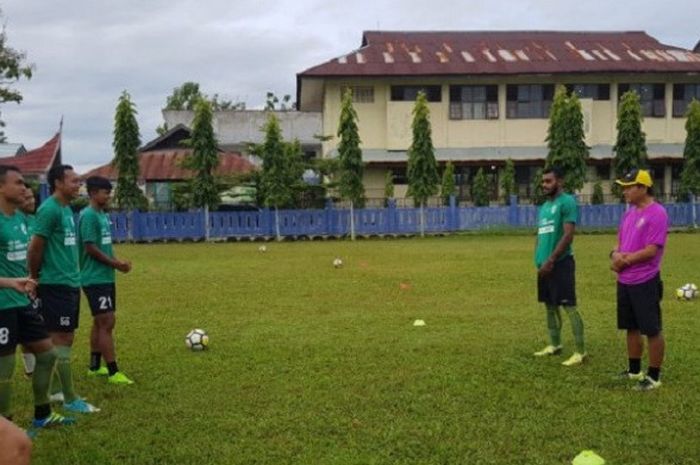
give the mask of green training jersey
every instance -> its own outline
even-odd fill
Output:
[[[30,239],[31,237],[34,233],[34,229],[35,217],[33,214],[28,214],[24,213],[25,222]]]
[[[538,215],[538,221],[537,242],[535,252],[535,264],[538,268],[548,259],[562,237],[564,233],[564,223],[571,223],[575,224],[577,221],[577,207],[575,199],[570,194],[562,193],[553,199],[546,202],[540,207]],[[559,258],[559,260],[573,254],[572,249],[570,244]]]
[[[29,236],[25,221],[25,217],[21,212],[16,212],[11,216],[0,213],[0,276],[12,278],[28,277],[27,264],[27,252]],[[29,298],[24,294],[11,289],[0,289],[0,310],[29,305]]]
[[[77,288],[80,287],[80,276],[75,224],[73,214],[69,207],[61,205],[52,195],[40,206],[35,216],[34,235],[41,236],[46,240],[39,278],[39,284],[63,285]]]
[[[103,211],[98,211],[90,206],[82,210],[79,221],[79,234],[81,277],[81,283],[83,286],[90,285],[115,283],[115,272],[113,268],[100,262],[87,253],[86,243],[93,243],[100,251],[110,258],[114,257],[113,253],[111,231],[111,223],[107,214]]]

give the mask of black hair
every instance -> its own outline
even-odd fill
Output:
[[[0,165],[0,183],[4,183],[5,181],[5,176],[8,172],[13,171],[21,174],[20,170],[16,167],[11,165]]]
[[[55,191],[55,185],[56,181],[63,181],[66,171],[73,170],[73,167],[69,165],[56,165],[51,168],[48,173],[47,180],[51,194]]]
[[[92,193],[101,189],[105,189],[111,192],[112,188],[112,184],[107,178],[99,176],[91,176],[86,179],[86,185],[88,194],[92,194]]]
[[[560,180],[564,178],[564,174],[562,169],[560,167],[554,166],[550,166],[552,167],[545,168],[543,172],[543,174],[547,174],[552,173],[556,179]]]

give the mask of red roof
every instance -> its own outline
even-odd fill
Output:
[[[444,32],[390,31],[370,31],[364,33],[361,48],[348,54],[311,68],[299,74],[299,77],[362,76],[497,75],[544,73],[638,72],[700,72],[700,54],[678,47],[665,45],[642,31],[614,32],[516,31],[448,31]]]
[[[60,153],[61,145],[61,137],[59,132],[53,138],[48,141],[42,146],[17,156],[0,158],[0,164],[7,165],[11,165],[17,167],[23,174],[34,175],[43,175],[47,173],[52,166],[56,157]]]
[[[193,175],[192,171],[181,168],[182,161],[192,153],[192,149],[180,149],[176,150],[151,151],[139,153],[140,175],[140,180],[149,181],[176,181],[191,178]],[[254,169],[254,165],[237,153],[221,152],[219,156],[220,162],[215,174],[226,175],[250,172]],[[105,177],[112,180],[117,180],[117,171],[110,163],[99,167],[83,175],[83,178],[96,175]]]

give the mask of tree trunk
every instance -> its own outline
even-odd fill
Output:
[[[354,205],[353,201],[350,201],[350,224],[351,240],[354,241],[355,239],[355,234],[354,213]]]
[[[280,232],[279,216],[279,212],[277,207],[275,207],[275,221],[276,239],[278,242],[283,240],[282,239]]]

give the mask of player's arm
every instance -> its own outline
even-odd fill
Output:
[[[127,261],[122,261],[115,258],[111,258],[104,253],[92,242],[84,242],[85,252],[99,262],[103,264],[111,267],[125,273],[131,269],[131,264]]]
[[[27,277],[22,278],[0,278],[0,288],[9,288],[21,293],[31,293],[36,287],[37,282]]]
[[[617,253],[617,260],[614,260],[613,265],[616,265],[621,270],[635,264],[642,263],[653,259],[659,251],[659,246],[655,244],[650,244],[638,251],[630,253]]]
[[[30,243],[28,250],[28,255],[27,259],[30,278],[37,280],[38,279],[45,248],[46,238],[39,235],[34,235]]]
[[[545,275],[551,272],[556,262],[562,255],[573,241],[575,230],[575,223],[571,222],[565,222],[563,225],[563,234],[556,246],[546,261],[542,265],[539,271],[541,275]]]

